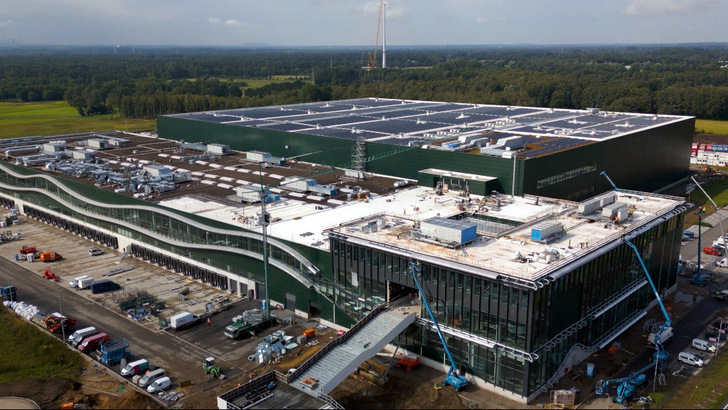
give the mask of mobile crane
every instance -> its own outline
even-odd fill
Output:
[[[636,246],[626,239],[625,242],[635,252],[643,270],[654,293],[665,318],[665,322],[661,326],[658,331],[654,333],[654,344],[657,350],[653,355],[652,360],[653,362],[624,378],[608,380],[606,381],[600,380],[595,387],[596,394],[600,395],[607,391],[610,385],[617,385],[617,393],[613,402],[621,404],[630,399],[638,386],[645,382],[647,377],[645,374],[648,370],[657,366],[660,370],[664,370],[668,364],[669,354],[664,350],[663,343],[663,336],[672,335],[671,320],[645,265],[643,260]]]
[[[468,379],[459,374],[457,367],[447,345],[438,323],[434,316],[427,300],[417,278],[417,277],[421,270],[421,266],[418,262],[412,261],[410,263],[410,271],[417,287],[421,298],[435,327],[442,344],[445,352],[447,355],[451,365],[444,381],[439,385],[442,387],[449,384],[455,388],[455,391],[460,391],[466,387],[468,383]]]

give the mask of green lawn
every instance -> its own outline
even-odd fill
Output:
[[[0,103],[0,138],[13,138],[29,136],[43,136],[56,135],[80,132],[120,130],[131,131],[154,130],[156,127],[155,120],[141,119],[125,119],[113,114],[87,117],[81,117],[75,109],[62,100],[57,102],[7,103]]]
[[[48,380],[56,378],[67,378],[73,380],[79,379],[84,362],[79,353],[65,347],[64,343],[12,312],[7,308],[0,306],[0,353],[0,384],[15,381],[34,379]]]
[[[701,134],[711,134],[728,135],[728,121],[724,121],[706,120],[696,119],[695,126],[696,133]]]

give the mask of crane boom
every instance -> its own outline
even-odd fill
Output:
[[[654,333],[654,343],[657,350],[653,355],[653,359],[654,365],[650,364],[624,378],[605,381],[600,380],[595,387],[596,394],[600,395],[605,392],[611,384],[619,384],[614,401],[620,404],[629,399],[634,394],[636,387],[642,384],[646,379],[645,372],[654,366],[663,370],[666,368],[669,358],[669,354],[664,349],[662,337],[667,334],[670,338],[672,334],[671,319],[663,303],[658,290],[653,281],[637,247],[631,242],[623,237],[623,241],[633,250],[649,283],[664,316],[665,320],[657,332]],[[620,191],[608,176],[603,170],[600,174],[605,177],[613,187],[615,191]]]
[[[457,373],[457,367],[448,347],[439,325],[426,299],[417,277],[420,272],[421,268],[420,264],[414,261],[410,261],[410,270],[415,283],[417,287],[422,301],[434,325],[451,365],[446,377],[442,384],[442,385],[449,384],[455,387],[456,392],[462,390],[468,383],[467,379]]]
[[[374,54],[369,53],[369,68],[372,69],[376,68],[377,56],[378,47],[379,41],[379,35],[381,27],[382,15],[382,11],[384,7],[384,2],[382,1],[379,6],[378,21],[376,35],[374,47]]]

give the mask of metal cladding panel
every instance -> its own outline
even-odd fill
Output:
[[[604,141],[525,160],[523,173],[517,174],[516,179],[523,181],[523,193],[527,194],[578,201],[583,200],[613,189],[600,172],[605,171],[619,188],[650,192],[689,175],[690,150],[695,122],[692,117],[669,124],[663,125]],[[559,178],[558,182],[539,187],[539,180],[567,175],[571,177]],[[587,168],[594,170],[574,175],[574,171]]]

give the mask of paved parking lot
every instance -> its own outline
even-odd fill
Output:
[[[37,276],[26,280],[13,276],[3,276],[3,282],[8,281],[17,286],[19,299],[36,305],[44,313],[62,310],[64,314],[77,319],[77,327],[94,326],[108,333],[112,339],[125,339],[129,341],[132,358],[148,358],[153,365],[165,368],[172,379],[174,385],[182,381],[192,381],[192,386],[185,389],[188,396],[205,397],[209,406],[213,406],[215,396],[245,379],[258,365],[246,359],[264,336],[280,329],[285,330],[287,334],[297,336],[305,329],[317,325],[317,321],[298,318],[295,326],[279,324],[257,335],[236,340],[229,339],[222,333],[233,317],[249,309],[260,307],[260,301],[243,299],[154,265],[127,256],[122,259],[120,253],[54,227],[21,217],[21,224],[6,229],[21,233],[22,239],[0,245],[0,256],[6,260],[12,270]],[[108,278],[120,284],[122,293],[143,289],[167,304],[162,314],[168,317],[182,311],[204,314],[206,303],[227,297],[233,301],[228,308],[213,315],[209,325],[205,322],[182,331],[160,330],[156,319],[136,320],[123,313],[113,299],[115,292],[93,295],[89,289],[81,290],[70,288],[67,283],[74,277],[87,275],[95,279],[105,279],[104,273],[127,268],[132,269]],[[51,263],[16,261],[15,256],[23,246],[35,246],[40,250],[58,252],[64,257],[60,260]],[[201,368],[204,357],[214,356],[228,380],[222,382],[205,375]],[[58,282],[42,279],[45,269],[51,270],[62,279]],[[186,302],[179,299],[177,290],[185,286],[189,288]],[[283,310],[271,312],[280,319],[293,316],[293,312]],[[89,256],[89,248],[100,248],[105,252],[101,255]],[[118,372],[118,365],[111,368]]]

